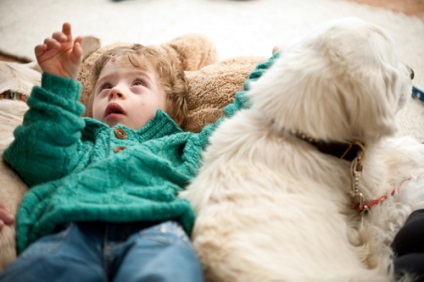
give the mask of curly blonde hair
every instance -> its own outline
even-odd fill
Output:
[[[108,50],[99,57],[94,64],[90,79],[92,86],[96,84],[101,72],[107,63],[125,57],[134,67],[146,69],[151,67],[157,75],[158,79],[166,94],[167,98],[166,112],[180,127],[184,127],[188,113],[187,97],[189,89],[189,86],[185,76],[184,71],[180,66],[174,63],[162,52],[157,47],[149,46],[144,46],[140,44],[135,44],[131,46],[121,46]],[[86,115],[92,117],[92,108],[94,95],[90,95],[87,107],[87,111]]]

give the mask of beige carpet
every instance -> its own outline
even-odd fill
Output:
[[[108,0],[0,0],[0,51],[9,54],[34,60],[33,49],[36,44],[40,43],[54,31],[60,29],[62,22],[68,21],[73,24],[75,34],[96,36],[101,39],[102,45],[118,42],[135,42],[147,44],[162,43],[184,33],[199,32],[208,36],[217,46],[221,59],[243,55],[266,56],[271,54],[272,47],[278,43],[288,42],[319,23],[328,19],[351,16],[357,16],[381,26],[391,34],[399,45],[401,59],[415,70],[416,76],[414,83],[419,89],[424,89],[424,18],[410,17],[388,11],[370,7],[346,0],[251,0],[247,1],[227,0],[129,0],[116,2]],[[420,102],[414,101],[400,114],[401,134],[412,134],[424,141],[424,105]]]

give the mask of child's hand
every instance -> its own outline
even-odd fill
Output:
[[[68,23],[63,23],[62,32],[54,32],[51,38],[46,38],[43,44],[37,45],[35,48],[35,54],[38,62],[43,72],[45,72],[64,77],[72,78],[76,79],[82,59],[82,37],[78,37],[73,41],[71,30],[71,25]]]
[[[0,204],[0,232],[5,224],[9,225],[14,223],[15,219],[14,215],[1,203]]]

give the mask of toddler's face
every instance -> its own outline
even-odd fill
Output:
[[[93,109],[93,118],[103,122],[112,127],[119,123],[133,129],[139,129],[148,123],[155,115],[158,108],[166,112],[166,94],[160,84],[156,74],[152,71],[143,70],[135,67],[122,59],[108,62],[104,67],[100,74],[94,90]]]

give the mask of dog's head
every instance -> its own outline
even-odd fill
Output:
[[[354,140],[370,142],[394,133],[396,129],[394,115],[404,105],[411,95],[413,71],[399,61],[394,42],[382,29],[356,18],[348,18],[328,22],[317,28],[281,51],[280,56],[273,66],[256,82],[252,84],[249,93],[253,105],[252,109],[260,111],[282,128],[290,130],[299,130],[317,139],[347,142]]]

